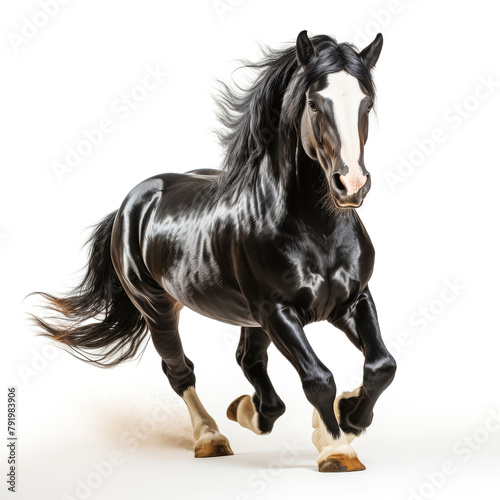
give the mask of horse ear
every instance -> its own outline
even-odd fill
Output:
[[[381,33],[378,33],[375,38],[373,42],[363,49],[359,54],[360,57],[370,71],[373,68],[378,60],[383,44],[383,38]]]
[[[305,66],[313,59],[318,55],[317,52],[309,38],[306,30],[305,30],[298,34],[296,45],[297,57],[299,65]]]

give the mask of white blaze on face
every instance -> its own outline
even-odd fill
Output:
[[[327,87],[318,93],[322,96],[332,101],[335,122],[339,136],[341,147],[340,155],[342,161],[348,166],[348,174],[341,176],[341,180],[347,189],[348,195],[354,194],[366,183],[366,178],[363,174],[359,164],[359,160],[361,151],[358,124],[360,103],[366,96],[362,91],[357,79],[345,71],[341,71],[327,75]]]

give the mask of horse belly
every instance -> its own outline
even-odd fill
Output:
[[[253,326],[259,326],[253,317],[247,302],[239,290],[235,288],[214,279],[212,284],[205,282],[202,286],[193,279],[189,279],[189,275],[177,273],[178,277],[172,276],[163,280],[163,286],[167,293],[180,303],[192,310],[202,315],[231,325],[252,327]]]

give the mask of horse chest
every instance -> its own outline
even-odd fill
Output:
[[[339,306],[349,305],[365,287],[372,273],[374,260],[374,250],[370,240],[366,233],[353,233],[353,237],[346,240],[346,243],[339,243],[335,237],[331,238],[326,246],[316,247],[314,252],[309,252],[299,257],[295,256],[286,275],[291,276],[285,294],[288,302],[293,304],[305,322],[320,321],[332,315]]]

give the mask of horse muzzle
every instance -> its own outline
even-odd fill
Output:
[[[357,174],[352,174],[348,172],[345,176],[338,173],[334,173],[331,183],[332,195],[337,206],[341,208],[355,208],[360,207],[371,186],[371,181],[370,174],[362,175],[361,173]]]

